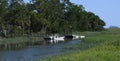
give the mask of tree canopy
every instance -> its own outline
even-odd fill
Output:
[[[42,31],[46,33],[70,33],[74,31],[99,31],[104,29],[103,26],[105,26],[105,22],[96,15],[95,14],[91,12],[87,12],[83,6],[81,5],[77,5],[72,3],[68,0],[30,0],[30,2],[29,3],[25,3],[24,0],[0,0],[0,30],[3,35],[4,33],[4,36],[9,35],[13,35],[11,36],[26,34],[34,32],[40,32]]]

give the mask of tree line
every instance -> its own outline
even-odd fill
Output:
[[[14,36],[26,34],[41,32],[48,33],[66,33],[66,34],[70,33],[74,31],[99,31],[104,29],[103,26],[105,26],[105,22],[96,15],[95,14],[91,12],[87,12],[82,5],[77,5],[72,3],[68,0],[29,0],[29,2],[27,3],[23,0],[0,0],[0,34],[4,36]]]

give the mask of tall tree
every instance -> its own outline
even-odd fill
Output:
[[[5,15],[7,11],[7,7],[8,5],[6,0],[0,0],[0,32],[2,36],[6,36],[6,30],[4,26],[5,26],[4,23],[5,23],[4,18]]]
[[[9,0],[8,3],[9,1],[8,11],[6,15],[5,14],[6,19],[5,17],[6,25],[7,30],[8,28],[9,33],[14,34],[12,35],[17,35],[17,33],[26,33],[27,31],[28,25],[29,27],[29,23],[28,10],[26,8],[24,3],[23,0]],[[12,28],[9,27],[10,25],[11,27]]]
[[[70,0],[28,0],[31,2],[26,3],[22,0],[0,0],[0,28],[4,30],[4,31],[1,32],[5,35],[20,35],[26,33],[30,33],[31,31],[36,32],[44,31],[46,33],[61,33],[72,34],[72,31],[97,31],[105,29],[102,27],[106,25],[105,24],[103,20],[98,17],[98,16],[91,12],[87,12],[82,5],[77,5],[70,2]]]

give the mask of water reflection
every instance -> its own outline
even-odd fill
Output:
[[[80,40],[72,40],[64,43],[52,44],[43,45],[31,46],[27,46],[26,48],[18,50],[8,50],[0,51],[0,61],[35,61],[45,58],[56,55],[59,55],[60,54],[69,52],[69,50],[63,49],[65,46],[70,46],[72,44],[76,44],[80,43]]]

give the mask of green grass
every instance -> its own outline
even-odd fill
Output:
[[[77,49],[81,50],[79,52],[75,52],[68,54],[60,55],[62,56],[51,57],[44,60],[42,61],[120,61],[120,29],[107,29],[107,30],[100,32],[94,32],[96,33],[92,32],[86,32],[87,33],[85,34],[85,31],[83,34],[84,34],[87,35],[87,37],[83,40],[81,41],[84,43],[76,45],[73,47],[70,48],[73,49]]]
[[[40,44],[38,45],[43,44],[43,38],[41,36],[37,35],[33,35],[31,36],[23,36],[19,37],[21,36],[17,37],[5,38],[1,38],[0,41],[0,50],[2,50],[15,49],[24,48],[25,46],[32,45],[36,45]]]
[[[41,37],[28,37],[24,36],[26,37],[22,36],[21,37],[17,37],[9,38],[4,38],[0,39],[0,44],[7,44],[18,43],[31,42],[43,41],[43,38]]]

